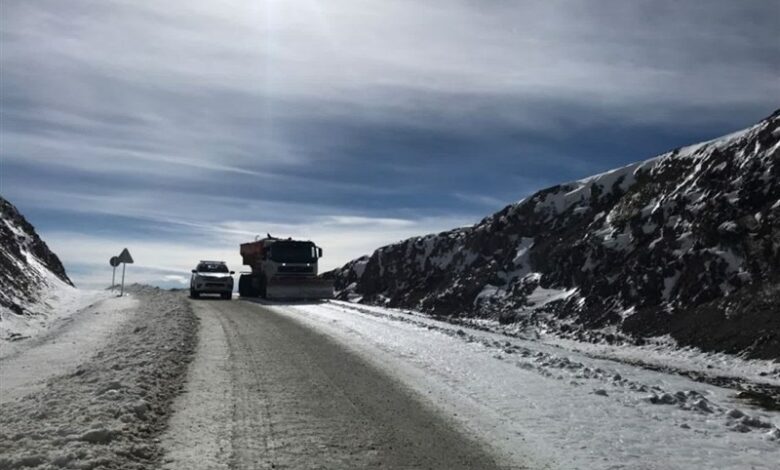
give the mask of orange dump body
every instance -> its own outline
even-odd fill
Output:
[[[263,258],[266,249],[265,240],[259,240],[254,242],[244,243],[240,245],[240,252],[243,264],[250,266],[254,269]]]

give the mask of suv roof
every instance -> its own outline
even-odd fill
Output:
[[[203,260],[199,261],[199,264],[226,264],[226,262],[224,261],[214,261],[206,260]]]

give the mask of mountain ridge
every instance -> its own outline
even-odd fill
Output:
[[[35,229],[12,203],[0,196],[0,286],[0,308],[7,309],[17,315],[31,314],[28,306],[40,302],[49,288],[65,286],[74,287],[60,260],[40,237]],[[61,284],[55,287],[51,284]]]
[[[668,335],[680,345],[759,358],[780,358],[780,109],[752,127],[708,141],[675,149],[655,157],[583,179],[546,188],[481,220],[473,226],[412,238],[380,248],[331,272],[340,298],[365,303],[414,309],[437,316],[486,319],[579,340],[642,343],[648,338]]]

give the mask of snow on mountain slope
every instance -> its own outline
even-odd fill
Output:
[[[410,239],[381,248],[328,274],[335,278],[340,298],[364,303],[409,308],[438,316],[492,320],[511,326],[578,340],[643,344],[649,338],[664,336],[683,346],[768,359],[780,359],[780,134],[780,111],[747,129],[715,140],[670,151],[655,158],[570,183],[545,189],[488,217],[473,226]]]
[[[82,305],[84,298],[74,287],[59,259],[40,238],[34,228],[10,202],[0,196],[0,339],[12,339],[28,336],[48,323],[55,307],[58,314],[76,309]]]

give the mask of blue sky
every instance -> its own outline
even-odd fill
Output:
[[[263,233],[312,238],[325,248],[324,267],[332,268],[384,244],[411,236],[469,224],[541,188],[596,173],[747,126],[773,112],[780,98],[780,8],[776,1],[731,2],[623,1],[575,2],[551,1],[279,1],[7,1],[2,2],[0,72],[0,193],[20,208],[59,255],[79,285],[99,286],[109,274],[107,259],[127,246],[136,257],[130,280],[176,286],[200,258],[225,258],[239,271],[238,243]]]

